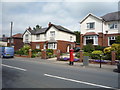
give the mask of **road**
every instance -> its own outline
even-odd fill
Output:
[[[82,68],[66,65],[55,64],[44,61],[46,60],[35,61],[31,60],[27,60],[27,58],[16,58],[12,59],[3,59],[2,62],[2,87],[5,88],[110,88],[114,89],[118,88],[118,73],[113,72],[109,71],[101,70],[96,69]]]

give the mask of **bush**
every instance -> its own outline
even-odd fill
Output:
[[[35,49],[31,51],[33,52],[31,53],[37,53],[42,51],[39,49]]]
[[[28,55],[29,49],[31,49],[29,45],[25,44],[27,45],[25,45],[20,49],[19,50],[19,51],[14,52],[17,54],[24,55]]]
[[[83,47],[84,52],[89,52],[90,53],[95,50],[94,46],[90,43],[88,44],[87,45]]]
[[[93,54],[97,54],[98,55],[103,54],[103,52],[99,50],[96,50],[91,53]]]
[[[46,52],[47,57],[50,58],[52,57],[53,53],[53,49],[47,49]]]
[[[85,53],[84,51],[83,56],[90,56],[90,53],[86,52]]]
[[[99,46],[94,46],[95,48],[95,50],[99,50],[103,51],[105,47],[98,45]]]

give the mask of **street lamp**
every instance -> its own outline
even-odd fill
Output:
[[[100,54],[100,69],[101,67],[101,62],[102,54]]]

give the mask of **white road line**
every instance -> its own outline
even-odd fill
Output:
[[[11,68],[20,70],[24,71],[28,71],[27,70],[22,68],[11,66],[3,64],[0,65]]]
[[[70,81],[80,83],[90,85],[99,87],[104,88],[106,88],[115,89],[115,88],[107,86],[101,85],[96,84],[87,82],[81,81],[76,80],[67,78],[56,76],[48,74],[43,74],[46,76],[59,79]]]

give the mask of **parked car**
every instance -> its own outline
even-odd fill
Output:
[[[76,52],[80,51],[80,47],[75,47],[74,50],[74,52]]]
[[[14,48],[12,47],[0,47],[0,55],[2,58],[7,57],[14,57]]]

